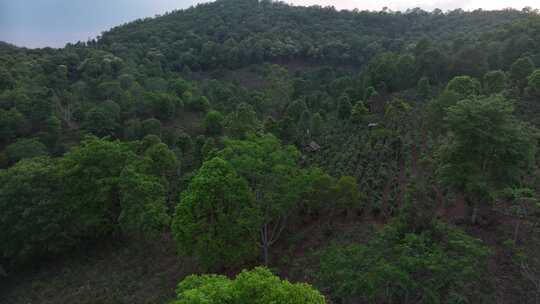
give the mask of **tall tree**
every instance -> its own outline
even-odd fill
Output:
[[[440,147],[437,154],[440,165],[439,171],[442,182],[451,187],[464,193],[467,201],[472,208],[472,221],[476,222],[477,211],[479,206],[484,206],[489,203],[489,193],[498,187],[510,186],[519,181],[520,176],[534,160],[538,135],[537,130],[518,120],[513,114],[514,109],[511,103],[498,94],[493,96],[479,99],[464,99],[448,109],[446,120],[449,126],[449,134],[447,142]]]
[[[231,267],[239,265],[253,257],[256,252],[256,245],[252,240],[256,239],[260,220],[259,211],[254,204],[254,199],[246,181],[237,174],[232,165],[220,158],[213,158],[212,160],[206,161],[190,183],[188,189],[182,193],[180,202],[177,206],[172,223],[172,231],[180,252],[186,255],[194,255],[203,267],[211,269],[224,266]]]
[[[507,78],[505,72],[498,70],[496,71],[490,71],[485,74],[483,80],[483,85],[484,93],[489,94],[487,95],[501,93],[506,87]]]
[[[223,115],[220,112],[216,111],[211,111],[207,113],[207,114],[204,121],[204,124],[206,132],[209,136],[221,135],[223,131],[224,119]]]
[[[516,60],[512,65],[510,71],[510,79],[517,88],[521,90],[527,85],[527,78],[534,70],[535,66],[531,59],[527,57],[523,57]]]
[[[280,142],[275,136],[267,134],[258,136],[254,135],[249,136],[244,140],[226,140],[224,149],[217,154],[221,157],[229,161],[242,177],[246,179],[255,196],[255,203],[258,213],[262,215],[262,221],[259,227],[260,238],[259,245],[262,249],[263,260],[266,265],[269,261],[269,251],[271,247],[279,239],[287,224],[289,219],[300,202],[301,195],[307,191],[307,184],[302,170],[297,165],[300,154],[294,147],[290,146],[283,147]]]

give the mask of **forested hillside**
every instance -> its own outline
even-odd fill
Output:
[[[540,295],[540,230],[538,145],[540,121],[540,14],[535,10],[471,11],[338,11],[331,7],[302,7],[264,0],[220,0],[115,27],[92,41],[69,44],[61,49],[24,49],[0,42],[0,298],[2,303],[261,303],[315,304],[336,303],[538,303]]]

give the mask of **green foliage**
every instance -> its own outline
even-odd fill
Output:
[[[146,151],[151,147],[160,143],[161,143],[161,141],[160,137],[156,135],[151,134],[146,136],[140,141],[140,151]]]
[[[432,129],[437,132],[441,132],[446,129],[444,118],[446,115],[448,108],[455,105],[461,97],[455,92],[449,90],[445,90],[435,99],[431,101],[428,105],[426,110],[427,112],[429,124]]]
[[[369,114],[369,110],[368,109],[365,105],[363,101],[357,101],[352,109],[351,118],[353,122],[358,123],[363,123],[367,114]]]
[[[298,122],[298,126],[302,136],[305,138],[309,138],[311,134],[312,124],[311,113],[307,110],[305,110],[300,117],[299,121]]]
[[[96,138],[86,138],[80,145],[72,149],[60,160],[59,165],[62,178],[63,192],[65,203],[80,211],[81,216],[76,223],[76,229],[83,235],[93,236],[107,234],[114,230],[120,212],[118,191],[120,175],[127,163],[133,159],[135,155],[128,146],[117,141],[100,140]]]
[[[6,147],[6,154],[9,162],[14,163],[22,159],[48,155],[47,148],[44,144],[39,141],[35,139],[23,139],[18,140],[14,143]]]
[[[485,74],[483,80],[483,84],[484,92],[488,95],[501,93],[506,87],[507,83],[507,78],[504,72],[500,70],[490,71]]]
[[[170,222],[168,210],[179,201],[191,206],[176,213],[176,237],[182,239],[179,245],[209,267],[223,266],[232,271],[262,251],[264,263],[272,262],[268,251],[276,245],[297,262],[297,256],[284,251],[296,249],[281,236],[301,228],[340,221],[344,215],[356,215],[365,209],[391,216],[400,204],[403,220],[415,235],[402,242],[413,249],[441,241],[426,234],[434,214],[433,167],[417,168],[419,157],[429,158],[438,149],[439,172],[445,186],[467,193],[468,200],[481,203],[499,187],[528,187],[536,168],[527,171],[536,137],[533,130],[485,102],[478,94],[495,97],[497,93],[519,101],[517,114],[536,119],[538,90],[534,63],[540,62],[540,17],[532,10],[426,12],[416,8],[403,13],[336,10],[330,7],[296,7],[274,1],[222,0],[115,27],[95,40],[71,44],[59,49],[24,49],[0,43],[0,167],[9,168],[0,172],[0,244],[8,244],[0,259],[1,264],[17,258],[36,258],[90,239],[129,236],[156,237]],[[433,295],[418,298],[398,292],[392,302],[430,302]],[[323,148],[303,154],[285,143],[301,146],[315,140]],[[215,172],[205,167],[217,154],[228,163]],[[39,158],[18,160],[46,153],[59,157],[49,164]],[[87,134],[137,142],[125,142],[85,138]],[[447,283],[442,276],[435,276],[425,288]],[[356,218],[345,221],[353,229],[364,224]],[[458,296],[445,292],[440,302],[450,302]],[[400,283],[386,267],[380,274]],[[365,279],[365,285],[382,286],[380,281]],[[462,109],[444,120],[448,109]],[[422,183],[410,179],[418,175],[427,176]],[[458,101],[470,99],[465,110]],[[253,303],[258,301],[247,296],[241,301]],[[426,261],[433,257],[419,249]],[[274,302],[287,303],[293,296]]]
[[[205,96],[198,96],[200,97],[190,98],[187,102],[187,106],[191,111],[202,112],[206,112],[210,107],[210,103],[207,97]]]
[[[300,154],[293,146],[282,146],[280,141],[274,136],[269,134],[263,135],[255,135],[251,134],[244,140],[224,140],[225,148],[219,152],[218,156],[228,161],[248,183],[251,190],[255,195],[255,207],[258,214],[262,215],[262,221],[259,226],[261,239],[259,241],[264,250],[264,262],[268,263],[268,250],[278,239],[286,224],[286,220],[298,206],[300,202],[301,195],[307,191],[308,187],[304,174],[297,164]]]
[[[417,62],[416,66],[418,75],[421,75],[427,77],[432,80],[438,82],[444,79],[447,77],[448,71],[449,59],[444,52],[435,46],[429,46],[426,50],[420,53],[416,56]]]
[[[144,172],[147,174],[162,178],[163,179],[162,183],[166,184],[168,180],[174,176],[179,165],[179,161],[173,151],[169,149],[167,145],[163,143],[157,143],[150,146],[144,151],[143,158],[144,162],[140,165],[144,168]]]
[[[384,115],[388,130],[407,132],[407,122],[409,121],[412,110],[411,105],[402,99],[396,98],[390,102],[386,105]]]
[[[478,81],[474,79],[469,76],[456,76],[449,82],[446,88],[447,91],[452,91],[459,95],[459,99],[463,99],[472,97],[480,93],[480,85]]]
[[[540,69],[536,69],[528,78],[528,88],[531,94],[532,94],[537,97],[540,96]]]
[[[379,94],[374,87],[371,86],[367,88],[365,92],[365,100],[369,100],[371,97],[375,97],[379,95]]]
[[[62,124],[60,120],[54,115],[52,115],[46,122],[45,132],[41,135],[42,140],[48,147],[52,148],[56,146],[60,139],[60,137],[62,133]]]
[[[180,97],[184,96],[184,93],[190,90],[190,84],[185,80],[181,78],[178,79],[172,82],[171,87],[172,91],[178,96],[176,97]]]
[[[140,120],[138,119],[131,119],[125,123],[124,132],[124,138],[127,140],[137,140],[141,138],[142,136],[142,124]]]
[[[523,57],[516,60],[512,65],[510,71],[509,77],[513,84],[519,88],[524,88],[527,84],[527,78],[534,70],[535,66],[531,59],[527,57]]]
[[[91,110],[87,113],[84,121],[82,127],[87,131],[94,135],[99,137],[110,136],[114,136],[119,126],[117,119],[118,119],[114,112],[112,113],[104,107],[100,107],[98,106]]]
[[[470,200],[483,202],[491,190],[497,187],[507,186],[517,182],[528,165],[534,163],[534,158],[536,151],[537,131],[514,117],[512,104],[501,96],[495,96],[478,99],[468,99],[460,101],[454,106],[449,107],[446,119],[450,132],[448,140],[440,147],[437,155],[440,166],[439,173],[443,183],[468,194]]]
[[[171,303],[176,304],[194,304],[198,303],[217,304],[225,303],[236,304],[271,304],[275,303],[292,304],[325,304],[325,298],[308,284],[300,283],[293,284],[274,275],[265,268],[259,267],[249,271],[243,270],[233,281],[222,275],[196,275],[190,276],[185,279],[178,285],[177,291],[177,299]]]
[[[150,103],[152,109],[152,113],[159,119],[165,121],[173,119],[175,117],[177,109],[179,109],[183,106],[182,102],[178,97],[165,93],[145,93],[146,102]]]
[[[227,117],[226,126],[227,134],[237,138],[242,138],[246,136],[246,134],[257,132],[260,128],[260,123],[257,118],[256,113],[253,107],[246,103],[240,103],[236,108],[236,110]]]
[[[100,83],[97,87],[97,91],[99,92],[99,97],[104,100],[112,99],[116,99],[121,95],[122,91],[120,84],[118,81],[108,81]]]
[[[224,118],[222,114],[220,112],[216,111],[211,111],[206,114],[206,116],[204,122],[204,126],[207,134],[211,136],[221,135],[223,131],[224,126]]]
[[[21,129],[24,123],[24,117],[17,109],[13,108],[9,110],[0,109],[0,139],[5,142],[12,140],[15,136],[20,134]]]
[[[323,133],[324,125],[324,121],[320,113],[315,113],[312,118],[312,125],[311,134],[314,136],[319,136]]]
[[[401,72],[407,72],[404,70],[398,70],[397,61],[398,63],[398,56],[393,53],[385,53],[378,55],[369,63],[368,68],[368,72],[371,79],[371,83],[375,86],[380,86],[383,82],[387,88],[391,91],[397,90],[399,83],[399,78],[398,74]]]
[[[143,121],[142,120],[141,127],[141,135],[143,136],[152,135],[161,136],[161,130],[162,126],[160,121],[159,120],[154,118],[150,118]]]
[[[75,206],[66,203],[58,198],[58,193],[62,192],[62,187],[55,160],[48,158],[34,158],[21,161],[8,169],[0,171],[0,224],[0,254],[3,259],[25,260],[44,253],[57,252],[72,244],[73,236],[68,224],[74,220]]]
[[[289,117],[290,116],[285,116],[279,123],[279,136],[286,141],[293,143],[297,141],[299,134],[298,128],[296,123],[293,118]]]
[[[182,132],[178,137],[177,140],[176,145],[184,152],[190,151],[193,147],[193,143],[190,135],[186,133]]]
[[[347,210],[347,213],[351,213],[360,209],[360,204],[361,194],[358,187],[357,182],[355,178],[350,176],[341,176],[337,182],[336,187],[336,200],[337,198],[336,205],[343,210]]]
[[[354,244],[343,246],[332,246],[322,252],[319,279],[320,284],[327,288],[333,299],[345,302],[355,301],[370,302],[393,302],[408,299],[422,299],[426,303],[441,303],[457,297],[466,301],[475,291],[474,287],[482,276],[482,265],[489,251],[477,240],[456,229],[441,223],[435,223],[433,227],[418,233],[408,232],[406,226],[398,221],[386,225],[383,230],[365,245]]]
[[[343,95],[339,98],[338,103],[338,117],[342,119],[347,119],[350,117],[351,113],[352,105],[348,96],[347,95]]]
[[[338,179],[334,178],[318,168],[313,168],[304,173],[304,179],[306,180],[307,190],[304,191],[303,210],[312,215],[324,214],[330,217],[340,213],[351,216],[360,211],[363,207],[362,203],[363,195],[360,191],[356,178],[349,176],[343,176]]]
[[[190,183],[188,189],[182,193],[180,202],[177,206],[172,223],[173,236],[178,244],[178,249],[181,254],[195,256],[201,265],[208,269],[225,266],[230,267],[240,265],[254,256],[257,250],[254,240],[257,238],[260,219],[260,214],[254,203],[254,198],[245,180],[238,175],[230,164],[219,158],[213,158],[212,160],[206,161]]]
[[[431,96],[432,92],[431,84],[430,83],[429,78],[425,77],[421,77],[417,84],[417,88],[418,94],[424,98],[428,98]]]
[[[168,182],[163,178],[174,172],[177,164],[174,154],[162,143],[155,144],[148,149],[143,157],[136,155],[132,145],[89,137],[59,160],[41,157],[22,160],[8,169],[0,171],[0,179],[2,183],[0,190],[2,213],[0,217],[0,239],[6,247],[2,249],[2,257],[14,263],[45,254],[58,252],[77,243],[82,239],[95,238],[119,231],[126,233],[152,237],[163,230],[169,222],[166,205]]]
[[[309,185],[310,187],[305,198],[305,204],[304,208],[308,213],[313,214],[335,209],[333,202],[337,197],[336,179],[334,178],[318,168],[316,168],[309,171],[306,177],[309,181]]]
[[[306,104],[304,100],[295,100],[287,107],[286,114],[287,115],[293,119],[294,121],[298,121],[301,117],[302,113],[308,109]]]
[[[207,160],[213,157],[217,149],[216,144],[216,140],[215,142],[214,138],[209,137],[208,139],[207,137],[201,148],[201,154],[202,160]]]
[[[166,227],[169,225],[170,218],[167,212],[166,201],[166,194],[165,189],[158,178],[140,173],[132,166],[128,166],[122,170],[118,183],[120,199],[120,205],[121,211],[118,218],[118,222],[124,231],[132,233],[139,233],[147,237],[154,237]]]
[[[2,67],[1,69],[0,67],[0,93],[5,90],[12,89],[15,84],[14,80],[9,71]]]

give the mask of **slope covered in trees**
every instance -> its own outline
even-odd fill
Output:
[[[63,49],[26,49],[0,43],[0,286],[0,292],[11,303],[25,303],[45,299],[51,303],[140,303],[172,301],[179,303],[532,303],[540,293],[538,181],[537,145],[540,134],[540,15],[534,10],[424,12],[419,9],[397,12],[338,11],[330,7],[297,7],[278,2],[246,0],[221,0],[118,26],[92,41],[69,44]]]

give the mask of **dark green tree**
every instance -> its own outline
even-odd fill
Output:
[[[257,237],[260,219],[260,215],[254,204],[254,198],[245,180],[238,175],[230,164],[218,157],[205,162],[191,182],[187,190],[183,192],[172,222],[172,231],[181,254],[195,256],[201,265],[208,269],[216,268],[225,266],[230,267],[241,264],[254,257],[257,251],[256,244],[253,240]]]
[[[135,166],[127,166],[120,174],[118,183],[119,191],[121,212],[118,217],[118,222],[124,232],[143,235],[144,237],[151,238],[155,237],[169,225],[170,219],[167,212],[166,199],[166,190],[157,177],[138,172]]]
[[[399,221],[385,225],[384,229],[365,245],[353,244],[342,246],[332,246],[322,252],[319,273],[319,284],[328,288],[332,300],[344,303],[382,301],[387,303],[409,299],[425,299],[426,303],[438,303],[467,301],[480,285],[485,259],[488,255],[488,250],[480,242],[461,231],[441,223],[437,223],[423,233],[412,233]]]
[[[218,153],[219,157],[229,161],[239,174],[247,180],[250,187],[255,196],[255,209],[263,218],[258,228],[259,234],[259,245],[262,249],[264,263],[269,264],[269,250],[280,237],[287,224],[288,219],[299,205],[302,194],[306,192],[308,187],[303,171],[296,165],[301,153],[291,146],[282,146],[280,141],[275,136],[267,134],[265,135],[249,135],[246,140],[226,140],[224,149]]]
[[[483,82],[483,86],[484,92],[488,95],[501,93],[506,87],[507,81],[506,74],[502,71],[498,70],[496,71],[491,71],[487,72],[484,76]]]
[[[360,100],[356,102],[352,109],[351,117],[352,121],[356,123],[360,123],[364,122],[365,118],[369,113],[369,109],[365,106],[364,102]]]
[[[143,121],[142,120],[141,128],[142,136],[152,135],[161,136],[161,130],[162,126],[160,121],[159,120],[154,118],[150,118]]]
[[[511,103],[498,94],[493,96],[479,99],[464,99],[448,109],[446,120],[450,131],[448,139],[439,149],[437,155],[440,166],[439,171],[441,180],[444,184],[464,193],[467,201],[472,208],[472,222],[476,222],[478,207],[486,207],[489,203],[489,194],[494,190],[513,185],[520,180],[521,175],[534,160],[538,135],[537,130],[518,120],[513,113],[514,109]]]
[[[59,162],[59,166],[63,191],[61,196],[65,203],[78,210],[80,216],[75,220],[75,228],[81,236],[92,237],[109,234],[117,229],[118,218],[121,211],[118,191],[119,187],[119,180],[121,173],[128,163],[134,160],[135,155],[127,144],[123,144],[118,141],[111,141],[88,137],[78,146],[69,151]]]
[[[522,90],[527,84],[527,77],[534,71],[535,67],[534,63],[532,61],[529,57],[523,57],[518,59],[512,64],[509,75],[510,80],[518,89]]]
[[[475,79],[469,76],[457,76],[450,80],[446,88],[447,91],[452,91],[459,95],[459,99],[463,99],[471,97],[480,94],[480,86],[479,82]]]
[[[220,112],[216,111],[211,111],[206,114],[206,116],[204,121],[204,125],[206,132],[206,134],[210,136],[217,136],[222,134],[224,126],[224,118],[222,114]]]
[[[58,252],[68,246],[73,244],[74,231],[70,229],[70,224],[74,219],[75,206],[66,203],[57,196],[63,190],[56,167],[56,160],[48,158],[34,158],[21,161],[6,170],[0,170],[0,223],[0,253],[2,258],[15,262],[20,262],[42,254]]]
[[[110,136],[114,136],[118,130],[119,126],[115,113],[108,112],[105,108],[101,107],[96,107],[87,113],[84,121],[82,125],[83,129],[99,137]]]
[[[528,92],[532,95],[538,97],[540,97],[540,69],[536,69],[528,78]]]
[[[44,144],[39,141],[35,139],[30,139],[22,138],[13,143],[6,147],[5,151],[7,156],[10,163],[14,163],[22,159],[48,155],[47,148]]]
[[[324,126],[324,121],[320,113],[316,113],[313,115],[312,122],[312,129],[311,134],[314,136],[319,136],[322,134]]]
[[[348,96],[346,95],[342,95],[338,100],[338,117],[341,119],[347,119],[351,116],[352,105]]]
[[[424,98],[428,98],[430,97],[432,93],[431,94],[432,91],[430,83],[429,78],[425,77],[421,77],[417,84],[417,88],[418,94]]]

